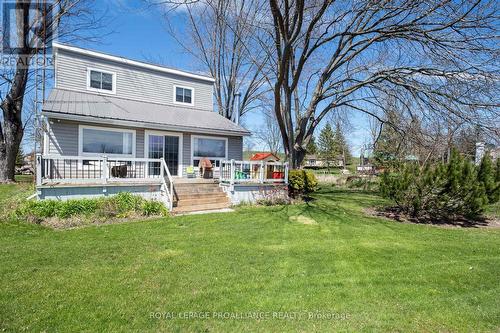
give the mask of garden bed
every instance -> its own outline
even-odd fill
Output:
[[[86,199],[79,199],[63,201],[49,200],[40,200],[42,201],[31,200],[18,202],[15,208],[7,216],[8,219],[26,221],[30,223],[38,224],[56,229],[63,229],[79,227],[90,225],[97,225],[119,223],[151,217],[159,217],[169,215],[165,205],[159,201],[147,200],[139,196],[124,192],[113,196],[104,198]]]
[[[436,219],[429,217],[414,218],[405,214],[397,207],[388,206],[390,207],[365,208],[364,211],[367,215],[385,218],[391,220],[403,223],[420,224],[425,224],[449,228],[453,227],[476,228],[500,228],[500,218],[497,216],[487,215],[474,219],[463,217],[456,217],[452,219]]]

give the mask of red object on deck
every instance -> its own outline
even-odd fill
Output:
[[[284,179],[284,172],[282,172],[276,171],[272,173],[272,178],[275,179]]]

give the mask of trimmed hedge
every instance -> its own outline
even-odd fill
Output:
[[[17,208],[14,213],[16,218],[26,218],[33,221],[39,222],[44,219],[55,217],[62,219],[78,216],[82,216],[87,217],[91,216],[106,217],[126,217],[134,214],[138,214],[144,216],[151,216],[155,215],[162,216],[167,215],[168,211],[162,202],[147,200],[137,195],[133,195],[129,193],[123,192],[111,197],[91,199],[76,199],[64,201],[49,200],[31,201],[26,201]]]
[[[306,195],[313,192],[317,190],[318,182],[313,172],[305,170],[290,170],[288,177],[290,194],[294,197]]]

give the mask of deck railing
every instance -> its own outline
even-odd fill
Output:
[[[36,180],[37,186],[55,184],[76,184],[97,183],[102,184],[122,182],[134,182],[157,179],[167,196],[169,208],[172,208],[173,196],[173,179],[169,171],[168,167],[163,159],[135,158],[95,157],[44,155],[38,154],[36,158],[37,167]]]
[[[288,183],[288,163],[256,161],[239,161],[233,160],[227,161],[221,161],[220,168],[220,181],[226,183],[234,184],[239,183]]]

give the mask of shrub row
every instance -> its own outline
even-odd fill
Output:
[[[162,216],[167,214],[167,210],[163,203],[156,201],[147,200],[139,196],[123,192],[111,197],[91,199],[78,199],[63,201],[50,200],[32,201],[26,201],[17,208],[14,213],[17,218],[26,218],[32,221],[40,221],[45,218],[58,217],[56,218],[65,219],[76,216],[126,217],[134,214],[138,214],[144,216],[150,216],[157,215]]]
[[[492,164],[490,157],[486,155],[479,166],[475,167],[470,161],[466,160],[453,150],[448,163],[441,163],[423,168],[415,164],[405,165],[400,172],[391,174],[387,172],[382,175],[380,185],[381,194],[385,197],[391,199],[402,212],[414,218],[451,219],[460,216],[475,218],[482,214],[486,205],[498,202],[500,195],[500,160],[497,161],[496,169]]]

